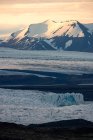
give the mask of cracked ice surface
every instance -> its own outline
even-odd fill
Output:
[[[72,119],[76,119],[80,118],[85,119],[91,121],[93,121],[93,104],[92,102],[86,103],[83,100],[83,96],[80,94],[73,94],[75,93],[69,94],[70,93],[60,96],[60,94],[50,93],[43,92],[37,91],[28,91],[3,89],[0,89],[0,121],[5,122],[12,122],[20,124],[28,125],[31,124],[36,124],[48,122],[64,120]],[[59,95],[62,99],[62,103],[69,101],[70,104],[70,106],[63,106],[68,104],[61,104],[61,106],[57,103],[58,104],[54,103],[57,101],[58,101]],[[70,100],[68,99],[66,98],[68,97],[70,97],[70,98]],[[76,100],[76,98],[77,95],[78,100]],[[72,105],[71,106],[71,101],[72,101]],[[78,101],[77,104],[75,101]],[[71,97],[75,97],[73,98],[72,99]],[[64,98],[64,102],[63,101]],[[60,103],[60,100],[59,101]]]
[[[0,69],[27,69],[34,70],[51,71],[61,72],[72,73],[92,73],[93,71],[93,55],[91,53],[79,52],[55,51],[29,51],[17,50],[6,48],[8,49],[0,47]]]

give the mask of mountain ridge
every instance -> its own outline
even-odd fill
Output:
[[[3,46],[11,47],[17,49],[41,50],[55,50],[80,51],[89,52],[93,52],[93,35],[92,31],[91,31],[85,26],[81,23],[75,20],[72,20],[64,22],[57,22],[50,20],[46,20],[48,21],[40,22],[42,23],[30,24],[29,26],[22,30],[20,30],[11,34],[5,41],[2,41],[1,46],[3,43]]]

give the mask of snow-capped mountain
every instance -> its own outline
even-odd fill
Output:
[[[91,31],[82,24],[77,21],[69,21],[57,23],[57,22],[49,20],[43,22],[42,23],[32,24],[27,27],[26,28],[13,33],[11,35],[5,42],[4,40],[5,45],[9,47],[13,47],[17,49],[42,50],[56,50],[58,49],[72,51],[86,51],[90,52],[93,51],[93,35],[92,31]]]

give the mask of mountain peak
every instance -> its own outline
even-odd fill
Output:
[[[45,21],[42,23],[48,24],[53,23],[57,23],[54,21],[49,19]]]
[[[63,23],[58,23],[54,21],[50,20],[46,20],[46,21],[40,23],[32,24],[29,26],[28,30],[25,35],[27,35],[29,37],[34,37],[38,38],[39,37],[44,37],[49,38],[53,35],[53,31],[54,32],[63,25],[61,24]]]

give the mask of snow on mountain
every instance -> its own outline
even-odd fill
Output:
[[[57,30],[57,29],[61,27],[61,23],[57,23],[53,21],[49,20],[45,21],[41,23],[37,24],[32,24],[30,25],[26,34],[26,36],[31,37],[43,37],[50,38],[52,36],[53,32]]]
[[[89,52],[93,52],[93,36],[91,32],[82,24],[77,21],[71,21],[63,24],[66,24],[54,34],[56,34],[57,35],[53,37],[53,43],[55,47],[56,45],[57,49],[61,49],[60,48],[64,50],[73,51],[80,51]],[[68,45],[68,41],[71,40],[73,41],[70,41],[70,45]]]
[[[19,40],[25,37],[30,37],[28,38],[34,37],[32,38],[36,37],[35,38],[43,37],[47,37],[45,38],[50,37],[51,37],[51,36],[55,30],[56,31],[61,25],[61,23],[57,23],[53,21],[49,20],[43,22],[42,23],[32,24],[22,30],[15,32],[11,34],[12,37]]]
[[[21,38],[26,37],[24,36],[29,37],[31,38],[32,37],[38,38],[41,37],[50,38],[56,36],[60,36],[64,34],[69,36],[78,37],[76,36],[81,37],[85,36],[84,35],[83,32],[79,26],[77,21],[71,21],[58,23],[50,20],[46,20],[48,21],[45,21],[41,23],[34,24],[28,25],[30,26],[26,28],[17,32],[16,32],[12,34],[16,36],[12,36],[18,38],[18,37],[20,38],[20,36],[22,37]],[[22,35],[19,34],[24,34]]]
[[[54,36],[59,36],[63,35],[67,36],[68,35],[70,37],[84,37],[84,34],[82,30],[79,26],[77,21],[71,21],[67,22],[63,22],[61,28],[58,29],[54,34]]]
[[[70,45],[71,47],[72,41],[73,40],[69,40],[67,43],[66,41],[65,48],[68,48]]]
[[[13,47],[17,49],[21,49],[38,50],[55,50],[59,49],[71,51],[86,51],[90,52],[93,51],[93,36],[92,32],[82,24],[77,21],[73,20],[64,22],[60,22],[60,23],[54,21],[48,20],[41,23],[33,24],[29,25],[29,26],[22,30],[20,30],[14,33],[12,33],[10,39],[9,38],[5,44],[5,45],[9,47]]]
[[[25,28],[15,32],[11,34],[10,39],[11,41],[12,39],[18,41],[25,37],[25,33],[27,32],[28,28],[29,27],[25,27]],[[8,39],[8,41],[9,41],[9,40]]]

